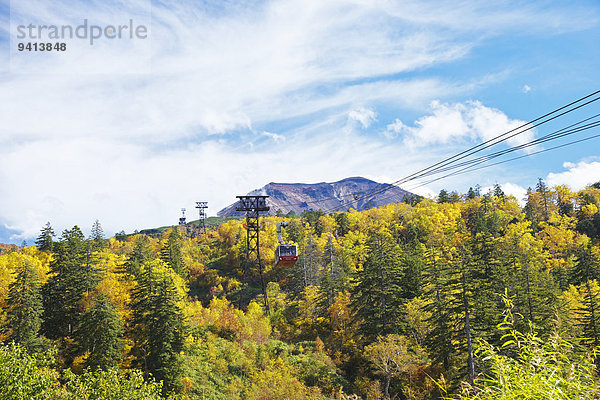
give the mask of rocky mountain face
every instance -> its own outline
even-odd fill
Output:
[[[0,255],[7,254],[11,252],[16,251],[19,249],[19,246],[12,244],[6,244],[0,243]]]
[[[386,185],[361,177],[351,177],[336,182],[328,183],[324,182],[312,184],[296,183],[270,183],[260,189],[252,191],[247,195],[268,195],[267,204],[271,208],[267,215],[274,215],[279,211],[284,214],[291,212],[301,214],[305,211],[313,210],[327,211],[339,206],[341,211],[351,208],[361,211],[367,209],[381,206],[391,203],[401,202],[407,197],[415,196],[413,194],[398,187],[393,187],[381,192],[377,189],[386,187]],[[217,212],[218,217],[242,216],[244,214],[236,211],[237,202]]]

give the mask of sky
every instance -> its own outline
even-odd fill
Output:
[[[190,220],[196,217],[195,201],[208,201],[210,216],[235,201],[235,197],[272,182],[330,182],[357,175],[389,183],[600,89],[600,3],[596,0],[551,1],[293,0],[269,1],[154,1],[0,0],[0,243],[32,242],[47,221],[59,232],[78,224],[87,233],[97,218],[107,235],[176,223],[184,207]],[[412,182],[403,187],[432,197],[443,188],[463,193],[478,184],[485,189],[497,183],[521,201],[526,189],[542,178],[550,185],[567,184],[576,191],[600,179],[600,138],[421,186]],[[597,102],[572,115],[514,138],[508,145],[520,144],[600,111]],[[65,51],[19,51],[19,44],[66,43]],[[81,34],[70,38],[67,26]],[[551,146],[539,145],[528,153]],[[121,25],[121,38],[114,37]]]

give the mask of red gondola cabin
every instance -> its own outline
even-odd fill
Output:
[[[277,248],[275,256],[276,266],[286,267],[293,266],[296,262],[298,258],[297,253],[297,246],[293,244],[286,243],[280,244]]]

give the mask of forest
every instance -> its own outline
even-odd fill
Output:
[[[260,251],[264,267],[264,291],[257,267],[244,274],[246,247],[245,219],[232,219],[203,231],[194,226],[175,227],[155,234],[120,234],[107,239],[98,220],[87,238],[78,225],[59,233],[49,223],[42,228],[34,246],[0,247],[0,340],[0,392],[3,399],[423,399],[594,399],[600,396],[597,363],[600,340],[600,182],[575,193],[566,186],[549,187],[540,179],[521,204],[497,185],[486,194],[472,188],[465,195],[442,190],[435,200],[419,198],[359,212],[351,210],[327,215],[319,211],[260,218]],[[284,241],[297,244],[299,259],[292,267],[275,267],[274,252],[277,247],[276,223],[285,220]]]

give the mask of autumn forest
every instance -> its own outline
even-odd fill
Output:
[[[317,211],[260,218],[260,252],[264,268],[262,275],[255,266],[245,273],[246,233],[243,219],[231,218],[203,231],[194,224],[151,233],[121,234],[107,238],[97,220],[87,237],[78,226],[56,233],[50,222],[42,228],[34,246],[0,248],[0,304],[1,308],[0,391],[4,399],[441,399],[589,399],[598,397],[597,349],[600,344],[600,182],[575,193],[565,186],[549,187],[540,179],[522,200],[505,194],[499,184],[485,194],[475,187],[464,194],[442,190],[435,200],[416,198],[378,208],[329,214]],[[276,223],[286,221],[284,241],[298,245],[298,261],[292,266],[275,266]]]

